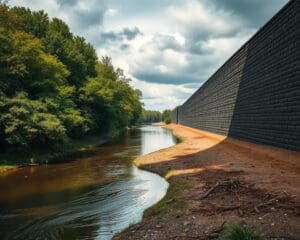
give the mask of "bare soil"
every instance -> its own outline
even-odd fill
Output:
[[[300,153],[262,145],[254,144],[174,124],[166,126],[183,141],[175,146],[140,157],[135,162],[140,167],[159,174],[167,179],[170,185],[167,195],[163,200],[146,211],[142,222],[132,226],[113,239],[137,240],[144,239],[217,239],[230,224],[238,224],[247,225],[263,234],[266,239],[300,239]]]

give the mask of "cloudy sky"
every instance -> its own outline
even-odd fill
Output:
[[[218,69],[225,60],[229,57],[252,35],[288,1],[286,0],[44,0],[9,0],[10,5],[26,6],[34,10],[44,9],[52,17],[58,17],[64,20],[75,34],[83,36],[94,45],[99,57],[106,55],[112,57],[113,64],[125,70],[125,73],[133,79],[132,85],[143,91],[143,101],[147,109],[161,110],[174,107],[181,104]]]

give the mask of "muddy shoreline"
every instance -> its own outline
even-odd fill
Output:
[[[7,174],[15,170],[22,168],[38,166],[50,164],[57,164],[69,162],[79,158],[92,156],[95,154],[93,150],[93,147],[100,146],[104,144],[110,140],[110,138],[106,137],[102,137],[87,146],[81,146],[71,150],[61,151],[56,151],[50,152],[44,155],[42,160],[33,163],[26,161],[10,165],[8,165],[4,166],[0,165],[0,176],[3,175]],[[19,154],[17,157],[20,158]]]
[[[227,227],[233,224],[239,224],[246,225],[259,232],[267,239],[300,239],[300,153],[267,146],[254,144],[236,140],[222,136],[177,125],[171,124],[165,127],[173,131],[174,135],[180,138],[182,142],[172,147],[142,156],[135,160],[136,165],[141,168],[158,174],[167,179],[170,184],[168,192],[164,199],[146,211],[142,222],[132,226],[112,239],[217,239]]]

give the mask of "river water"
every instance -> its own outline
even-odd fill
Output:
[[[35,239],[91,239],[104,240],[111,239],[113,235],[132,224],[140,221],[144,210],[157,202],[165,195],[168,185],[164,179],[155,174],[136,168],[132,162],[134,158],[176,144],[176,139],[168,130],[155,126],[145,126],[127,132],[113,141],[92,149],[93,153],[91,157],[77,159],[68,163],[48,165],[19,169],[0,178],[0,239]]]

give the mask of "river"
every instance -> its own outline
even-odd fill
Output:
[[[89,239],[106,240],[111,239],[114,235],[132,224],[140,221],[144,210],[157,202],[165,195],[169,184],[162,178],[155,174],[141,170],[133,165],[133,161],[137,156],[146,154],[176,144],[176,140],[170,131],[157,126],[144,126],[139,128],[130,130],[116,139],[98,147],[92,148],[93,156],[82,158],[66,163],[45,165],[33,167],[22,168],[0,177],[0,239],[35,239]]]

